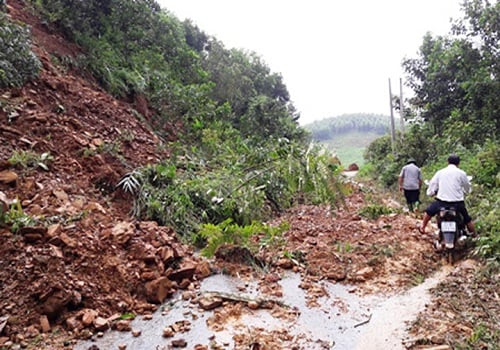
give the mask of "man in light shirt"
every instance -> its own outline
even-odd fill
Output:
[[[399,190],[404,192],[404,195],[406,199],[409,211],[418,210],[419,201],[420,194],[420,190],[422,183],[422,177],[420,168],[416,164],[416,159],[410,158],[407,163],[402,169],[398,178]]]
[[[453,154],[448,157],[448,166],[440,170],[434,175],[429,184],[427,191],[427,195],[432,196],[436,195],[436,200],[431,203],[426,209],[421,226],[418,230],[425,235],[425,229],[432,216],[436,215],[439,211],[441,207],[453,205],[462,216],[465,224],[472,235],[475,235],[475,230],[473,222],[466,209],[464,201],[465,194],[469,193],[471,188],[470,182],[465,172],[458,168],[461,159],[456,155]]]

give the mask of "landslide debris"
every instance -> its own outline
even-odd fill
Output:
[[[56,64],[58,58],[75,56],[80,50],[42,23],[26,9],[22,1],[9,1],[7,7],[10,17],[30,25],[33,36],[33,49],[44,65],[39,78],[18,89],[5,89],[0,91],[0,199],[3,212],[12,207],[17,209],[16,222],[25,218],[25,224],[18,228],[3,225],[0,230],[0,344],[19,343],[23,346],[31,346],[34,341],[47,341],[50,333],[72,331],[71,337],[84,337],[91,331],[107,329],[123,314],[149,314],[164,300],[178,289],[188,287],[191,282],[210,273],[208,264],[195,257],[191,248],[181,243],[172,229],[131,218],[129,198],[114,188],[123,175],[137,167],[160,161],[170,155],[161,140],[137,116],[137,106],[132,102],[120,101],[109,95],[90,79],[84,77],[78,72]],[[13,156],[20,162],[8,162]],[[37,342],[35,348],[44,346]]]

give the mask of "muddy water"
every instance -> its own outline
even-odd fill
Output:
[[[196,344],[209,345],[212,341],[226,349],[234,349],[233,334],[251,331],[254,326],[269,330],[286,328],[290,334],[294,336],[294,343],[307,350],[324,349],[340,349],[344,350],[361,349],[365,350],[376,349],[403,349],[402,342],[406,336],[405,331],[408,322],[415,319],[418,313],[431,300],[428,290],[436,285],[450,272],[442,270],[418,286],[401,294],[390,296],[374,295],[361,297],[356,295],[354,286],[334,284],[325,281],[323,285],[330,295],[320,299],[320,307],[309,308],[306,304],[306,294],[299,286],[301,277],[297,274],[286,275],[281,281],[283,296],[282,300],[288,305],[298,309],[298,316],[292,321],[286,321],[273,317],[268,310],[256,310],[226,324],[224,331],[216,332],[207,328],[206,321],[213,313],[200,310],[188,301],[176,297],[161,308],[150,321],[137,319],[132,322],[132,329],[142,331],[141,336],[134,338],[130,332],[108,332],[103,337],[80,343],[75,346],[74,350],[87,350],[91,345],[95,345],[100,349],[118,349],[119,345],[126,344],[127,350],[146,349],[168,349],[173,339],[183,339],[187,341],[187,349],[193,349]],[[223,275],[215,275],[204,280],[200,290],[239,294],[238,287],[242,285],[241,280]],[[189,331],[177,334],[174,338],[162,338],[163,329],[167,326],[186,319],[191,323]],[[259,298],[256,284],[248,283],[245,296]]]
[[[388,349],[397,350],[402,350],[406,348],[401,343],[408,337],[405,331],[411,321],[415,320],[418,314],[431,300],[429,289],[433,288],[447,276],[451,271],[449,266],[446,266],[430,278],[426,279],[423,283],[411,289],[406,292],[387,299],[378,304],[374,310],[369,323],[364,327],[363,331],[357,339],[356,346],[351,349],[368,350]]]

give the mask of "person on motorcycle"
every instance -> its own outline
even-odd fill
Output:
[[[458,212],[463,216],[464,223],[467,227],[469,232],[474,236],[476,235],[474,224],[465,206],[464,200],[465,194],[470,193],[471,185],[469,179],[464,171],[458,168],[460,161],[459,156],[453,154],[448,157],[448,166],[436,172],[429,184],[427,191],[427,195],[436,197],[434,201],[426,208],[422,223],[419,229],[420,233],[425,234],[426,227],[431,218],[438,213],[441,207],[452,205],[456,207]]]
[[[418,209],[419,200],[420,196],[420,189],[422,185],[422,177],[420,168],[416,164],[416,159],[410,158],[407,163],[402,169],[398,178],[399,190],[404,192],[404,195],[406,199],[409,211],[413,211],[414,209]]]

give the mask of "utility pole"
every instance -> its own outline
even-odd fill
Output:
[[[404,131],[404,126],[405,122],[404,119],[405,114],[403,98],[403,87],[402,78],[400,78],[400,127],[401,135],[403,135]]]
[[[390,112],[391,132],[391,144],[393,152],[394,154],[395,148],[395,126],[393,109],[392,92],[391,85],[391,81],[389,77],[389,88],[390,108]]]

